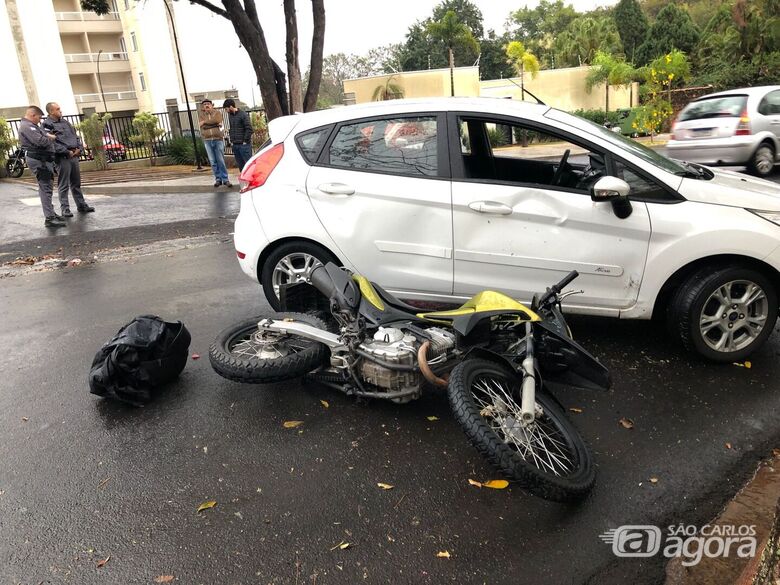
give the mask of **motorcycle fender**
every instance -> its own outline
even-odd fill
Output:
[[[463,359],[477,358],[495,362],[500,365],[505,366],[508,370],[519,374],[521,366],[519,363],[514,363],[505,356],[487,349],[479,347],[473,347],[467,351]]]
[[[545,382],[551,385],[571,386],[594,390],[608,390],[611,385],[611,378],[608,370],[598,360],[579,344],[567,336],[561,334],[558,328],[543,321],[533,324],[536,328],[535,341],[535,355]]]

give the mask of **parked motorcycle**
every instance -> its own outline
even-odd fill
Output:
[[[215,371],[225,378],[246,383],[272,383],[303,376],[353,396],[405,403],[420,397],[424,389],[446,388],[453,413],[473,445],[493,464],[530,493],[555,501],[572,501],[584,497],[594,485],[595,471],[590,451],[550,390],[570,386],[607,390],[611,384],[608,371],[573,339],[561,311],[561,299],[576,292],[560,292],[579,275],[575,271],[534,299],[530,308],[499,292],[482,291],[456,310],[424,312],[398,299],[365,278],[330,263],[313,269],[309,282],[282,286],[280,293],[282,311],[244,321],[222,330],[210,348],[210,361]]]
[[[22,176],[25,166],[25,158],[26,154],[24,149],[18,147],[8,159],[5,166],[8,176],[14,178],[18,178]]]

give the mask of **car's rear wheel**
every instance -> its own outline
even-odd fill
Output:
[[[750,172],[761,177],[765,177],[771,174],[774,168],[775,160],[775,153],[773,147],[767,143],[762,143],[755,151],[748,165]]]
[[[280,246],[267,257],[261,270],[261,281],[266,299],[275,310],[280,310],[279,293],[280,287],[285,284],[292,284],[300,282],[309,282],[311,274],[314,268],[332,262],[339,264],[338,259],[326,249],[316,244],[305,241],[291,241]]]
[[[714,361],[729,362],[742,360],[761,346],[772,332],[778,313],[777,291],[768,278],[756,270],[736,267],[714,269],[710,267],[694,273],[678,290],[669,306],[668,321],[670,330],[678,336],[686,348]]]

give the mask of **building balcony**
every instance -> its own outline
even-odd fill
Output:
[[[105,33],[122,33],[122,24],[118,13],[112,12],[105,15],[100,15],[90,12],[80,12],[55,12],[55,17],[57,21],[60,33],[77,33],[82,32]]]
[[[71,53],[65,54],[65,60],[67,64],[69,74],[88,74],[97,72],[98,58],[99,57],[100,69],[101,73],[124,72],[132,71],[127,52],[103,52],[101,53]]]
[[[100,93],[74,94],[74,96],[78,109],[83,112],[84,108],[91,107],[100,112],[104,112],[103,101],[104,96],[108,111],[113,111],[136,110],[139,108],[136,92],[131,89],[126,91],[104,91],[102,97]]]

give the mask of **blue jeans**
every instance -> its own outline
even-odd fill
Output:
[[[207,138],[204,142],[209,161],[216,181],[228,182],[228,174],[224,159],[224,141],[221,139],[208,140]]]
[[[240,173],[243,168],[248,161],[252,156],[252,148],[250,144],[240,144],[242,145],[233,144],[232,148],[236,164],[237,167]]]

